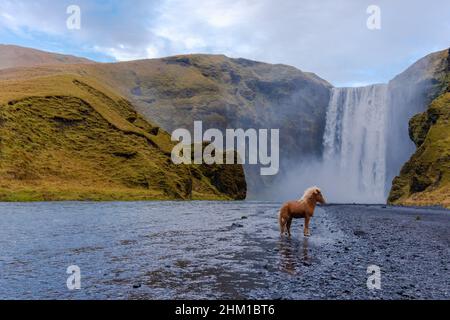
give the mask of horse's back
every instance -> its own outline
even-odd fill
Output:
[[[290,216],[297,218],[301,218],[305,216],[304,204],[303,206],[302,202],[296,201],[295,201],[289,201],[283,205],[283,208],[288,212]]]
[[[282,211],[290,211],[293,206],[294,205],[296,201],[287,201],[289,202],[285,202],[282,206],[280,210],[280,211],[284,212]]]

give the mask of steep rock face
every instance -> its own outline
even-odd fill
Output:
[[[204,130],[211,128],[223,130],[229,128],[280,129],[280,171],[278,177],[288,174],[291,165],[309,157],[320,157],[322,153],[322,141],[327,107],[329,102],[331,85],[313,74],[303,72],[290,66],[268,64],[242,59],[232,59],[218,55],[188,55],[163,59],[132,62],[100,66],[102,76],[129,96],[142,114],[155,121],[169,132],[178,128],[186,128],[191,130],[195,120],[203,121]],[[246,165],[245,170],[251,198],[257,196],[266,189],[276,177],[271,176],[261,177],[259,166]]]
[[[136,112],[130,103],[107,87],[90,78],[70,75],[58,75],[29,79],[1,81],[0,92],[0,200],[6,201],[33,200],[137,200],[160,199],[204,199],[225,200],[245,198],[245,179],[242,166],[179,166],[172,163],[170,153],[174,145],[165,131],[151,124]],[[223,184],[228,184],[229,188],[223,188]],[[222,171],[222,175],[217,175],[218,170]]]
[[[387,158],[386,191],[389,192],[393,178],[399,173],[399,169],[404,165],[415,151],[416,147],[409,137],[408,121],[417,114],[426,111],[428,105],[438,96],[442,89],[442,81],[447,67],[448,49],[430,54],[416,62],[405,71],[390,81],[388,90],[389,94],[388,100],[387,135],[389,141],[387,149]]]
[[[432,101],[426,112],[415,115],[409,122],[409,134],[417,149],[411,158],[403,167],[399,176],[394,179],[388,201],[388,203],[410,205],[441,205],[450,208],[450,92],[450,56],[448,52],[443,60],[445,72],[441,72],[439,84],[431,89],[430,93],[439,92],[437,98]]]

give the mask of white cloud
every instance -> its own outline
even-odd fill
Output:
[[[203,0],[168,0],[160,7],[157,15],[150,28],[151,32],[161,40],[160,52],[169,55],[184,53],[222,53],[231,56],[245,56],[256,51],[252,43],[261,38],[259,31],[255,31],[258,25],[257,19],[268,0],[238,0],[234,1],[214,0],[207,1]]]
[[[190,8],[194,8],[193,15],[198,21],[205,21],[210,26],[214,28],[222,28],[231,27],[241,23],[250,17],[257,9],[263,1],[245,1],[239,0],[234,2],[223,0],[211,0],[213,1],[202,2],[199,6],[197,1],[183,1],[184,5]],[[180,5],[181,1],[175,1],[175,8]]]
[[[34,31],[54,35],[60,35],[64,33],[66,28],[65,19],[66,7],[51,0],[43,0],[38,2],[30,1],[20,1],[2,0],[0,3],[0,11],[1,15],[4,19],[0,19],[0,26],[10,29],[17,32],[21,32],[21,28],[27,28]],[[59,9],[61,13],[58,15],[50,14],[49,7],[53,7],[54,11]]]
[[[130,49],[122,45],[117,46],[119,47],[106,47],[94,46],[94,50],[101,53],[105,53],[110,56],[114,57],[116,61],[130,61],[139,59],[143,59],[147,58],[147,54],[144,52],[134,52],[134,50],[130,50]]]
[[[147,58],[149,59],[156,58],[160,56],[158,48],[152,45],[151,45],[146,48]]]

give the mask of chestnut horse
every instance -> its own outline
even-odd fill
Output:
[[[297,201],[291,201],[284,204],[281,209],[279,213],[279,220],[281,235],[287,232],[290,238],[291,234],[290,230],[292,219],[297,218],[305,218],[304,232],[304,236],[310,236],[309,227],[309,223],[311,218],[313,217],[315,208],[317,203],[325,204],[325,200],[322,194],[320,189],[317,187],[312,187],[307,189],[301,199]]]

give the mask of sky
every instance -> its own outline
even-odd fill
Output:
[[[320,0],[94,0],[0,0],[0,44],[12,44],[85,57],[102,62],[124,61],[138,59],[155,58],[179,54],[198,53],[224,54],[231,57],[239,57],[272,63],[280,63],[294,66],[304,71],[313,72],[336,86],[358,86],[376,83],[387,82],[424,55],[450,47],[450,0]],[[67,20],[72,17],[73,10],[67,14],[67,8],[73,4],[80,8],[80,29],[67,29]]]

